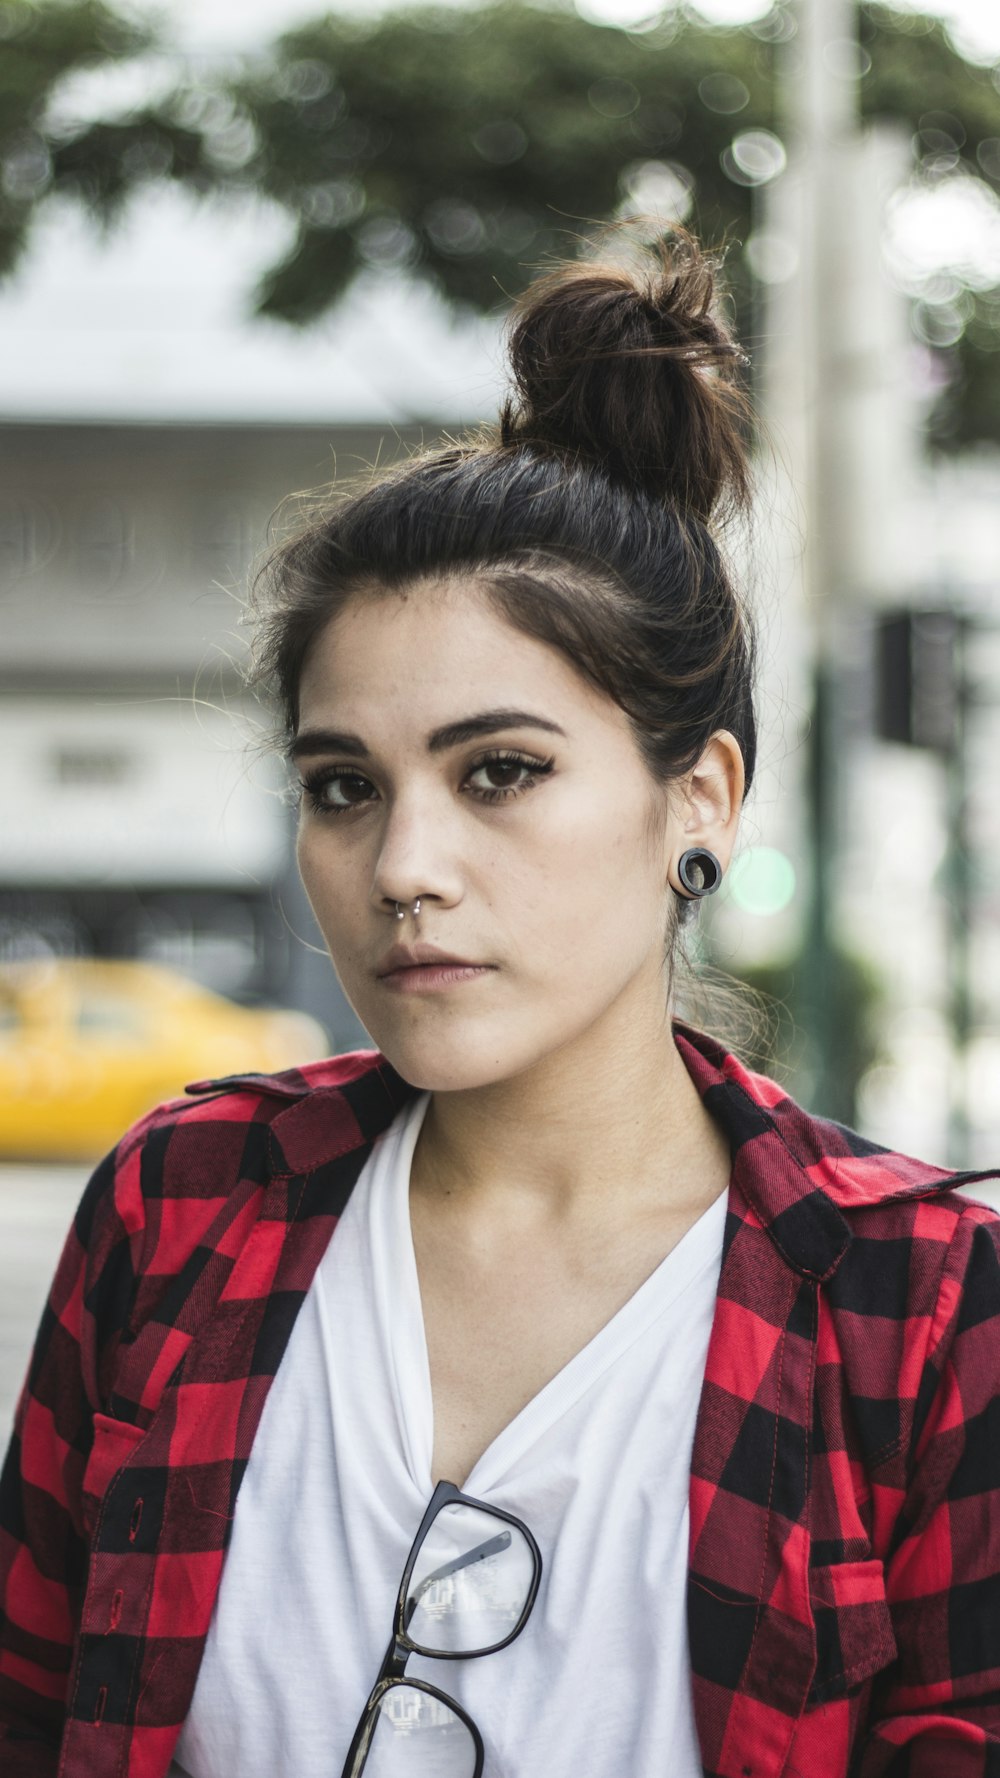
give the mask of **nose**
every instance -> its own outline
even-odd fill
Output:
[[[373,874],[370,901],[380,911],[396,915],[396,904],[409,912],[419,899],[422,912],[430,905],[451,906],[462,898],[462,877],[446,813],[431,797],[399,799],[388,812]]]

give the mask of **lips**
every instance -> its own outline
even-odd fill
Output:
[[[474,968],[492,967],[443,950],[424,941],[417,941],[413,946],[395,945],[388,951],[377,967],[376,974],[381,977],[398,970],[447,965]]]

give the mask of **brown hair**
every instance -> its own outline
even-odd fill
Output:
[[[558,648],[625,711],[652,779],[664,785],[694,766],[714,730],[729,729],[741,745],[749,788],[756,757],[753,624],[721,556],[712,521],[748,503],[747,404],[740,377],[744,358],[715,306],[715,266],[689,235],[679,232],[653,250],[635,275],[616,265],[566,264],[537,279],[514,309],[509,335],[514,394],[503,408],[498,428],[415,458],[323,509],[273,552],[257,583],[258,628],[254,678],[277,693],[289,739],[297,728],[300,675],[314,639],[349,599],[462,570],[515,627]]]

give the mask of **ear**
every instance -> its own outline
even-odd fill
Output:
[[[745,771],[742,751],[734,736],[727,729],[714,732],[693,770],[675,788],[674,819],[669,828],[670,849],[668,875],[672,887],[684,894],[677,872],[679,857],[690,847],[705,846],[717,856],[724,872],[728,868],[734,847],[745,787]]]

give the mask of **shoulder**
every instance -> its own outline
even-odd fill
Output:
[[[124,1158],[134,1151],[154,1149],[166,1156],[214,1165],[227,1156],[238,1164],[245,1155],[251,1131],[260,1131],[264,1140],[274,1132],[310,1130],[313,1152],[301,1154],[304,1162],[323,1160],[331,1147],[349,1137],[359,1145],[382,1130],[413,1090],[377,1050],[360,1050],[345,1053],[276,1074],[247,1073],[193,1082],[186,1087],[184,1096],[157,1106],[125,1134],[115,1153]],[[282,1166],[284,1157],[272,1146],[272,1160]]]
[[[186,1215],[185,1224],[192,1228],[240,1186],[262,1187],[274,1178],[312,1171],[325,1162],[375,1139],[414,1091],[375,1050],[349,1052],[277,1074],[243,1074],[191,1083],[183,1096],[160,1104],[129,1128],[92,1176],[77,1221],[82,1244],[89,1245],[102,1219],[135,1237],[149,1220],[151,1207],[171,1199],[171,1221],[177,1223],[179,1203],[203,1205],[201,1214]]]
[[[755,1075],[753,1089],[769,1102],[769,1111],[777,1131],[811,1190],[820,1193],[845,1221],[851,1236],[834,1281],[834,1293],[843,1294],[849,1277],[869,1277],[883,1304],[893,1278],[911,1291],[921,1292],[935,1275],[939,1282],[969,1255],[997,1250],[1000,1240],[1000,1214],[981,1198],[1000,1189],[1000,1168],[958,1172],[899,1149],[880,1144],[839,1122],[807,1112],[772,1082]]]
[[[963,1330],[990,1321],[993,1341],[1000,1329],[1000,1214],[982,1195],[994,1195],[1000,1185],[1000,1170],[955,1171],[868,1139],[845,1125],[804,1111],[772,1082],[755,1075],[745,1082],[760,1102],[768,1102],[768,1114],[808,1188],[803,1203],[815,1204],[818,1199],[841,1219],[846,1235],[839,1257],[825,1280],[825,1298],[844,1339],[858,1344],[863,1367],[874,1365],[875,1345],[891,1350],[895,1364],[902,1346],[921,1349],[928,1360],[944,1354]]]
[[[934,1270],[944,1272],[968,1249],[995,1250],[1000,1242],[1000,1214],[989,1202],[1000,1189],[1000,1168],[958,1171],[875,1142],[845,1125],[806,1112],[786,1097],[774,1106],[775,1123],[812,1184],[846,1221],[852,1238],[845,1260],[881,1275],[885,1282],[893,1266],[914,1281]]]
[[[1000,1396],[1000,1215],[979,1195],[997,1192],[1000,1170],[957,1172],[872,1141],[844,1125],[803,1110],[782,1087],[723,1053],[710,1058],[713,1075],[707,1089],[730,1132],[734,1153],[735,1216],[764,1228],[787,1265],[818,1289],[815,1313],[804,1320],[816,1330],[817,1419],[828,1449],[857,1448],[887,1483],[907,1487],[908,1466],[937,1434],[947,1438],[994,1411]]]
[[[356,1051],[275,1075],[249,1074],[193,1083],[182,1097],[159,1104],[129,1129],[94,1171],[79,1206],[56,1289],[67,1301],[80,1290],[96,1332],[103,1341],[128,1327],[132,1332],[153,1313],[171,1280],[181,1276],[193,1285],[210,1254],[231,1260],[274,1185],[310,1175],[356,1151],[363,1153],[414,1091],[376,1051]]]
[[[976,1196],[1000,1186],[1000,1169],[960,1173],[874,1142],[842,1124],[804,1110],[779,1083],[753,1071],[712,1039],[681,1025],[675,1032],[679,1050],[705,1103],[726,1131],[734,1155],[733,1178],[737,1200],[764,1228],[792,1268],[844,1292],[850,1279],[852,1298],[860,1304],[862,1293],[877,1307],[891,1271],[910,1288],[936,1274],[940,1280],[968,1249],[976,1257],[996,1248],[1000,1217]]]
[[[1000,1187],[1000,1166],[961,1173],[878,1143],[843,1124],[804,1109],[779,1082],[748,1067],[716,1040],[675,1022],[675,1039],[682,1057],[705,1103],[718,1115],[737,1156],[756,1142],[776,1138],[788,1161],[784,1170],[788,1188],[804,1193],[820,1190],[843,1214],[954,1191],[974,1193],[976,1185]],[[773,1166],[776,1150],[768,1148]]]

